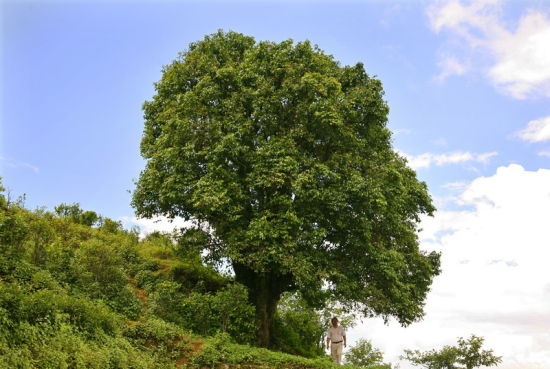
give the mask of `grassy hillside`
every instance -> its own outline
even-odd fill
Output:
[[[0,369],[28,368],[173,368],[233,367],[250,368],[332,368],[329,358],[318,347],[301,344],[299,332],[285,330],[284,316],[279,319],[279,331],[293,343],[286,351],[302,353],[310,358],[250,347],[254,336],[253,307],[247,303],[246,290],[211,267],[203,264],[190,237],[175,238],[155,233],[140,241],[136,231],[125,231],[119,223],[82,210],[76,205],[61,205],[53,211],[24,209],[21,201],[7,201],[3,194],[0,198]]]

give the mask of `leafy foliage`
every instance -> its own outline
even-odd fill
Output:
[[[188,335],[192,329],[182,330],[195,312],[183,303],[190,295],[197,301],[207,300],[214,303],[204,312],[213,323],[205,334],[214,334],[218,330],[226,330],[242,341],[250,340],[253,322],[251,315],[252,306],[247,303],[246,291],[241,285],[227,285],[227,279],[210,267],[203,265],[196,254],[187,255],[166,235],[155,235],[139,241],[135,232],[124,230],[117,222],[98,216],[95,224],[81,215],[94,213],[81,210],[77,205],[56,207],[55,214],[44,210],[28,211],[20,203],[7,201],[0,191],[0,368],[172,368],[175,360],[189,353]],[[193,273],[195,278],[186,278]]]
[[[322,355],[324,351],[322,343],[323,335],[326,330],[325,324],[321,318],[319,312],[310,307],[301,299],[295,295],[285,295],[280,302],[274,320],[272,339],[272,348],[278,350],[307,357],[316,357]]]
[[[252,348],[235,342],[252,342],[254,335],[253,307],[249,304],[246,288],[218,274],[210,267],[200,264],[200,258],[178,238],[176,243],[170,235],[154,234],[140,241],[134,232],[115,227],[106,229],[100,225],[89,226],[71,217],[62,217],[44,210],[28,211],[18,203],[9,202],[0,194],[0,246],[2,250],[0,276],[0,369],[92,368],[163,369],[178,367],[197,368],[216,363],[240,363],[249,367],[278,368],[284,367],[307,368],[335,368],[326,357],[320,357],[314,360]],[[203,278],[197,281],[185,278],[187,266]],[[202,339],[193,340],[193,333],[215,336],[207,340],[201,350]],[[290,319],[293,305],[289,303],[285,319]],[[35,249],[38,244],[41,248],[41,257],[37,259]]]
[[[268,345],[271,321],[281,294],[286,291],[298,291],[313,304],[320,305],[328,299],[341,301],[346,306],[359,309],[366,316],[393,316],[406,325],[422,317],[424,301],[433,277],[439,273],[439,254],[419,251],[416,233],[420,214],[431,214],[434,210],[424,182],[418,181],[415,173],[391,147],[391,132],[386,128],[388,107],[384,100],[381,82],[367,74],[362,64],[344,67],[309,42],[260,42],[238,33],[221,31],[192,44],[171,64],[164,68],[162,78],[156,85],[156,95],[144,105],[145,127],[140,150],[147,163],[136,184],[132,202],[139,216],[147,217],[162,214],[170,217],[181,216],[212,228],[201,235],[209,241],[200,245],[210,259],[219,262],[230,260],[238,282],[248,287],[250,300],[256,307],[260,344]]]
[[[352,347],[349,350],[345,355],[345,362],[352,365],[363,368],[375,369],[391,369],[391,365],[383,363],[383,355],[381,351],[374,347],[370,341],[365,339],[361,339]]]
[[[203,264],[194,246],[198,238],[185,237],[154,233],[139,241],[135,232],[125,230],[118,226],[108,227],[103,225],[118,223],[99,216],[100,222],[93,224],[82,220],[79,215],[88,214],[76,205],[57,207],[55,214],[42,210],[28,211],[16,203],[8,203],[0,194],[0,246],[2,250],[0,279],[0,368],[92,367],[97,368],[170,368],[174,361],[190,354],[189,334],[214,335],[218,332],[227,332],[233,342],[250,343],[254,340],[254,309],[248,302],[248,293],[245,287],[221,275],[211,267]]]
[[[323,309],[313,309],[300,294],[285,293],[279,302],[278,306],[278,310],[274,318],[272,341],[271,348],[277,350],[306,357],[316,357],[324,355],[324,344],[326,331],[330,325],[330,319],[336,314],[339,318],[342,326],[347,329],[353,326],[355,319],[353,314],[346,314],[344,310],[335,304],[329,304]]]
[[[83,211],[78,203],[73,204],[69,205],[63,203],[59,205],[54,208],[55,213],[58,217],[71,219],[73,222],[89,226],[92,226],[102,221],[102,218],[96,213],[92,211]]]
[[[493,366],[498,365],[501,361],[501,357],[494,355],[492,350],[481,350],[484,339],[475,335],[471,335],[468,339],[458,338],[458,346],[445,346],[439,350],[432,350],[425,352],[406,350],[404,358],[415,365],[419,365],[429,369],[471,369],[483,366]]]
[[[338,366],[332,363],[331,359],[327,356],[312,359],[281,353],[271,351],[264,348],[259,348],[243,345],[237,345],[231,341],[230,336],[225,333],[220,333],[205,342],[200,352],[192,357],[190,361],[189,366],[193,368],[216,368],[222,365],[243,368],[274,368],[305,369],[309,368],[328,369],[334,369],[338,368],[347,369],[357,369],[356,367],[350,366]]]
[[[267,368],[335,368],[320,347],[328,318],[327,301],[336,301],[343,314],[355,308],[367,315],[395,316],[404,326],[423,316],[423,303],[433,278],[439,271],[439,254],[419,251],[416,233],[420,214],[431,214],[434,209],[425,186],[392,148],[386,124],[388,111],[380,81],[368,75],[361,64],[344,67],[309,42],[258,42],[240,34],[219,32],[191,45],[180,58],[165,68],[152,101],[144,103],[146,124],[140,151],[147,160],[132,199],[139,216],[161,214],[195,219],[197,227],[175,235],[155,233],[140,240],[136,231],[126,231],[119,222],[80,208],[79,203],[58,205],[53,211],[24,209],[24,197],[14,202],[0,194],[0,368],[174,368],[174,361],[189,368],[220,365],[257,365]],[[298,357],[243,345],[253,343],[256,327],[260,325],[260,344],[271,343],[275,349],[310,357]],[[230,262],[236,277],[220,274],[213,266]],[[196,354],[203,341],[190,341],[194,333],[210,337]]]

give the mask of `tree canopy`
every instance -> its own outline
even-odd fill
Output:
[[[502,358],[493,354],[493,350],[482,350],[484,338],[473,335],[466,339],[459,337],[457,346],[445,346],[439,350],[434,349],[426,352],[406,350],[403,358],[410,361],[415,366],[421,366],[427,369],[472,369],[483,366],[497,366],[502,360]]]
[[[367,74],[362,64],[343,66],[308,41],[256,42],[253,38],[237,33],[220,31],[192,44],[164,69],[152,100],[143,104],[145,125],[140,149],[147,165],[137,180],[132,202],[139,217],[162,215],[195,220],[209,226],[209,241],[201,245],[211,260],[231,262],[237,281],[248,287],[251,302],[255,303],[260,345],[269,345],[269,326],[281,294],[286,291],[298,291],[313,304],[330,298],[370,316],[394,317],[404,326],[422,317],[424,301],[434,276],[439,273],[439,254],[420,251],[416,234],[420,215],[434,212],[426,186],[391,147],[391,133],[386,126],[389,108],[384,100],[381,81]]]

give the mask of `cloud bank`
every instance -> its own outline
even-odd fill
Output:
[[[488,65],[482,67],[486,75],[498,89],[518,99],[540,96],[550,97],[550,30],[550,16],[541,10],[531,9],[523,14],[515,25],[509,25],[504,20],[501,0],[480,0],[468,2],[457,0],[437,1],[427,9],[430,25],[435,32],[448,34],[454,50],[461,48],[468,59],[474,56],[478,64],[483,64],[486,57],[491,59]],[[443,79],[452,74],[460,75],[466,73],[466,68],[456,55],[445,55],[439,63],[441,71],[437,79]]]
[[[529,142],[542,142],[550,140],[550,116],[530,121],[525,128],[518,133],[518,136],[522,139]]]
[[[490,152],[479,154],[467,152],[454,152],[438,154],[432,153],[425,153],[417,155],[412,155],[402,152],[399,153],[406,158],[410,167],[414,169],[422,169],[431,167],[433,165],[440,166],[448,164],[456,164],[469,162],[488,163],[490,159],[498,154],[497,152]]]
[[[547,271],[550,258],[550,170],[527,171],[517,164],[499,168],[491,177],[480,177],[460,189],[456,202],[468,210],[438,212],[434,218],[427,218],[422,222],[421,242],[424,249],[442,251],[442,274],[436,278],[425,308],[426,314],[425,320],[403,329],[395,323],[385,327],[379,319],[372,319],[352,331],[352,335],[368,337],[387,354],[385,359],[395,362],[405,348],[426,350],[448,344],[455,344],[457,336],[480,335],[486,338],[486,345],[504,358],[500,369],[550,369],[550,275]],[[414,368],[406,362],[401,362],[401,369]]]
[[[0,156],[0,166],[5,166],[11,168],[24,168],[32,170],[35,174],[39,174],[40,170],[37,166],[31,164],[26,162],[23,162],[7,158]]]

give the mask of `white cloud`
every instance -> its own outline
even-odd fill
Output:
[[[546,150],[548,151],[540,151],[538,154],[539,156],[550,157],[550,150]]]
[[[370,319],[350,332],[350,338],[357,340],[362,336],[370,339],[387,354],[385,359],[396,362],[405,348],[425,350],[456,342],[457,336],[479,335],[486,338],[486,346],[504,357],[500,369],[550,368],[550,275],[547,271],[550,257],[550,170],[527,171],[517,164],[498,168],[493,176],[476,178],[462,190],[457,199],[457,205],[466,205],[470,210],[437,212],[434,218],[428,218],[423,221],[420,237],[423,249],[442,251],[442,274],[436,278],[426,304],[424,321],[403,328],[393,323],[385,327],[379,319]],[[401,362],[401,369],[412,369],[408,362]]]
[[[467,185],[467,183],[465,182],[451,182],[441,186],[444,188],[450,189],[453,190],[463,190]]]
[[[0,156],[0,163],[1,163],[6,166],[12,168],[26,168],[32,170],[36,175],[40,172],[39,168],[36,166],[26,162],[22,162]]]
[[[541,142],[550,140],[550,116],[530,121],[524,129],[518,132],[518,136],[522,139],[526,141],[533,142]]]
[[[451,36],[457,41],[453,45],[453,50],[457,50],[456,45],[465,43],[467,47],[464,51],[468,54],[478,53],[480,63],[488,54],[492,60],[490,64],[482,68],[493,83],[505,92],[516,98],[521,99],[533,96],[550,96],[550,21],[549,16],[541,11],[533,9],[527,10],[520,18],[515,28],[508,26],[503,19],[501,7],[502,0],[482,0],[467,2],[456,0],[438,1],[428,8],[428,14],[432,28],[436,32],[448,31]],[[440,62],[441,71],[440,75],[445,76],[452,69],[445,60]]]
[[[487,163],[491,157],[496,156],[497,152],[490,152],[481,154],[477,154],[468,152],[455,152],[439,154],[429,153],[425,153],[417,155],[411,155],[401,152],[401,153],[407,160],[410,167],[416,169],[428,168],[433,165],[441,166],[448,164],[455,164],[469,162]]]
[[[440,83],[444,82],[448,77],[455,75],[459,76],[464,75],[467,71],[467,65],[459,61],[455,56],[450,55],[446,55],[441,57],[438,63],[440,69],[440,73],[435,77],[435,80]]]
[[[392,131],[394,135],[403,134],[404,134],[408,135],[412,133],[412,130],[408,128],[395,128],[397,129],[393,129]]]
[[[150,219],[144,218],[132,217],[124,216],[119,218],[125,226],[129,228],[133,226],[138,226],[140,229],[140,237],[143,237],[151,233],[156,231],[166,233],[171,233],[176,229],[187,228],[193,225],[193,221],[186,221],[181,218],[176,218],[172,220],[168,218],[163,216],[151,218]]]

